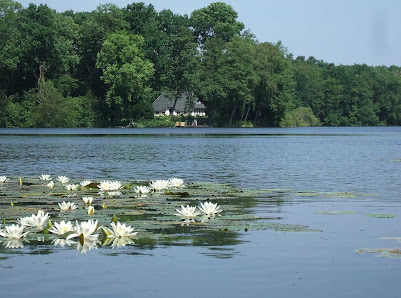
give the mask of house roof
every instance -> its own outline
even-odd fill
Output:
[[[170,99],[163,94],[161,94],[152,104],[153,108],[155,112],[162,112],[166,110],[167,109],[172,109],[174,103],[174,99]],[[185,94],[178,98],[175,108],[176,112],[184,112],[185,110],[185,105],[188,100],[191,100],[188,95]],[[194,108],[197,109],[206,109],[205,105],[201,103],[195,98],[191,99],[195,104]]]

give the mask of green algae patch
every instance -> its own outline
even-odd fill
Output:
[[[397,216],[393,214],[366,214],[366,216],[376,218],[394,218]]]
[[[318,211],[313,213],[318,214],[334,215],[338,215],[353,214],[358,214],[357,212],[353,211]]]
[[[363,249],[359,249],[355,250],[355,253],[358,254],[376,254],[377,257],[386,258],[394,258],[401,259],[401,249],[395,248],[378,248],[374,249],[366,248],[361,248]]]

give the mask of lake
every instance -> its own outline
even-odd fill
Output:
[[[79,179],[137,181],[145,181],[178,177],[188,182],[217,183],[247,190],[261,189],[273,191],[266,195],[255,194],[250,205],[242,205],[246,212],[255,216],[268,217],[275,223],[286,225],[304,225],[315,231],[300,231],[267,229],[240,231],[223,239],[206,233],[197,241],[198,234],[191,238],[191,226],[184,231],[190,241],[143,243],[113,249],[100,246],[82,255],[72,248],[55,247],[47,243],[30,243],[19,249],[0,247],[0,285],[3,297],[20,296],[42,297],[73,296],[103,296],[202,297],[267,297],[399,297],[399,283],[401,268],[400,240],[401,232],[401,127],[335,128],[265,128],[243,129],[193,128],[154,129],[0,129],[0,175],[6,175],[15,179],[19,177],[36,177],[42,174],[63,175]],[[10,203],[5,196],[0,196],[1,208]]]

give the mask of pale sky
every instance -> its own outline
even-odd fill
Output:
[[[228,0],[222,1],[232,6],[239,16],[239,20],[243,22],[246,28],[251,30],[260,42],[276,42],[281,40],[283,44],[295,57],[300,55],[306,57],[313,56],[317,59],[337,64],[346,64],[391,65],[401,66],[401,1],[397,0]],[[147,4],[153,4],[156,10],[170,9],[175,13],[190,15],[193,10],[208,6],[211,3],[219,1],[201,0],[172,0],[134,1],[118,0],[114,1],[90,0],[17,0],[25,7],[31,2],[37,4],[43,3],[60,12],[71,9],[75,11],[93,11],[99,4],[113,3],[120,7],[135,2],[143,2]]]

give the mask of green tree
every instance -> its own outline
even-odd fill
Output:
[[[235,36],[238,36],[244,28],[244,24],[237,20],[238,14],[231,6],[221,2],[215,2],[217,3],[212,3],[206,7],[193,11],[190,18],[190,24],[193,29],[195,37],[198,39],[199,44],[204,44],[209,37],[219,38],[227,42]]]
[[[154,71],[153,64],[144,57],[143,44],[143,37],[123,32],[110,34],[104,43],[101,51],[98,55],[96,66],[104,72],[101,78],[108,87],[106,98],[106,103],[109,109],[108,117],[111,125],[127,124],[132,119],[137,119],[131,106],[142,100],[147,100],[151,91],[148,83]]]

